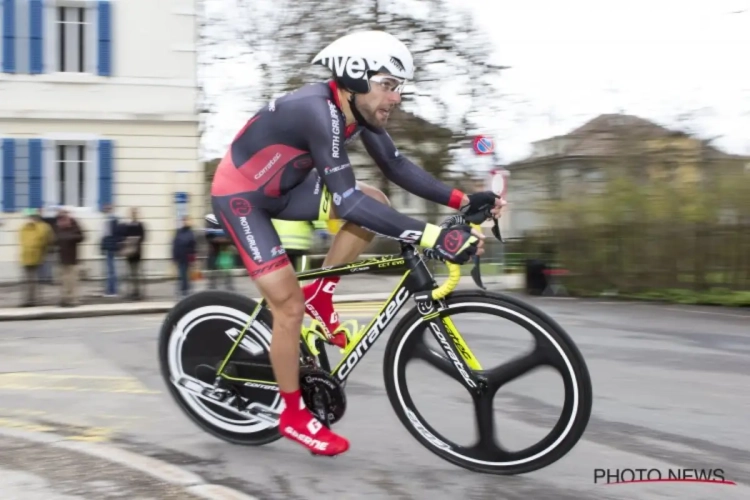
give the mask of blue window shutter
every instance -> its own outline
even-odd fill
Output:
[[[44,62],[43,58],[44,54],[43,47],[43,0],[30,0],[30,60],[29,65],[31,74],[39,74],[43,72]]]
[[[99,0],[98,6],[98,74],[102,76],[111,76],[112,68],[111,60],[112,54],[112,42],[111,3],[107,0]]]
[[[99,210],[102,210],[104,206],[112,203],[113,197],[113,140],[100,140],[98,150],[98,168],[99,200]]]
[[[2,0],[3,11],[2,42],[3,58],[2,71],[6,73],[15,73],[16,69],[15,58],[16,49],[15,51],[15,0]]]
[[[15,139],[3,139],[2,156],[3,194],[3,212],[15,212]]]
[[[42,164],[42,139],[29,139],[29,207],[41,209],[43,205]]]

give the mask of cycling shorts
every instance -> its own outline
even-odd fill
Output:
[[[270,197],[261,191],[246,191],[224,196],[212,196],[212,205],[216,218],[234,243],[251,278],[256,279],[266,274],[291,264],[271,219],[302,221],[326,221],[332,218],[332,196],[316,171],[312,170],[303,181],[286,193],[278,197]]]

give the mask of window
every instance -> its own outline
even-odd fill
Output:
[[[96,209],[112,203],[113,183],[113,158],[114,144],[112,140],[74,134],[59,134],[55,136],[40,138],[1,138],[0,143],[0,170],[2,174],[2,210],[7,213],[17,212],[26,208],[36,208],[59,205],[87,209]]]
[[[87,206],[87,189],[92,179],[87,179],[89,170],[88,165],[90,161],[87,154],[87,148],[85,144],[62,144],[56,146],[55,169],[57,175],[55,187],[56,197],[53,204],[77,207]]]
[[[62,6],[57,8],[56,25],[58,40],[57,68],[61,72],[86,72],[87,40],[89,31],[87,29],[87,9],[80,7],[68,7]]]
[[[105,0],[0,0],[0,67],[3,72],[17,74],[72,73],[87,73],[111,77],[112,69],[112,2]]]

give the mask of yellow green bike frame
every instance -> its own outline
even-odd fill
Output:
[[[378,257],[354,262],[349,264],[299,272],[297,276],[300,282],[330,276],[370,273],[386,270],[404,269],[404,274],[391,294],[368,324],[351,338],[340,362],[331,370],[325,350],[319,333],[303,326],[301,333],[301,349],[304,356],[317,359],[319,365],[343,383],[411,297],[415,298],[417,308],[425,323],[429,324],[442,347],[461,373],[467,386],[471,387],[474,379],[472,372],[481,369],[480,364],[450,319],[442,314],[444,307],[443,299],[455,289],[461,277],[461,266],[446,262],[449,272],[447,280],[438,286],[423,259],[411,244],[402,244],[401,254]],[[236,349],[240,344],[247,330],[265,305],[265,298],[258,304],[221,364],[217,376],[230,381],[275,386],[275,380],[254,380],[230,376],[225,371]]]

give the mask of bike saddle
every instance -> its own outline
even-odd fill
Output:
[[[205,215],[205,220],[208,224],[207,228],[214,230],[220,230],[222,229],[216,217],[213,213],[210,213]]]

